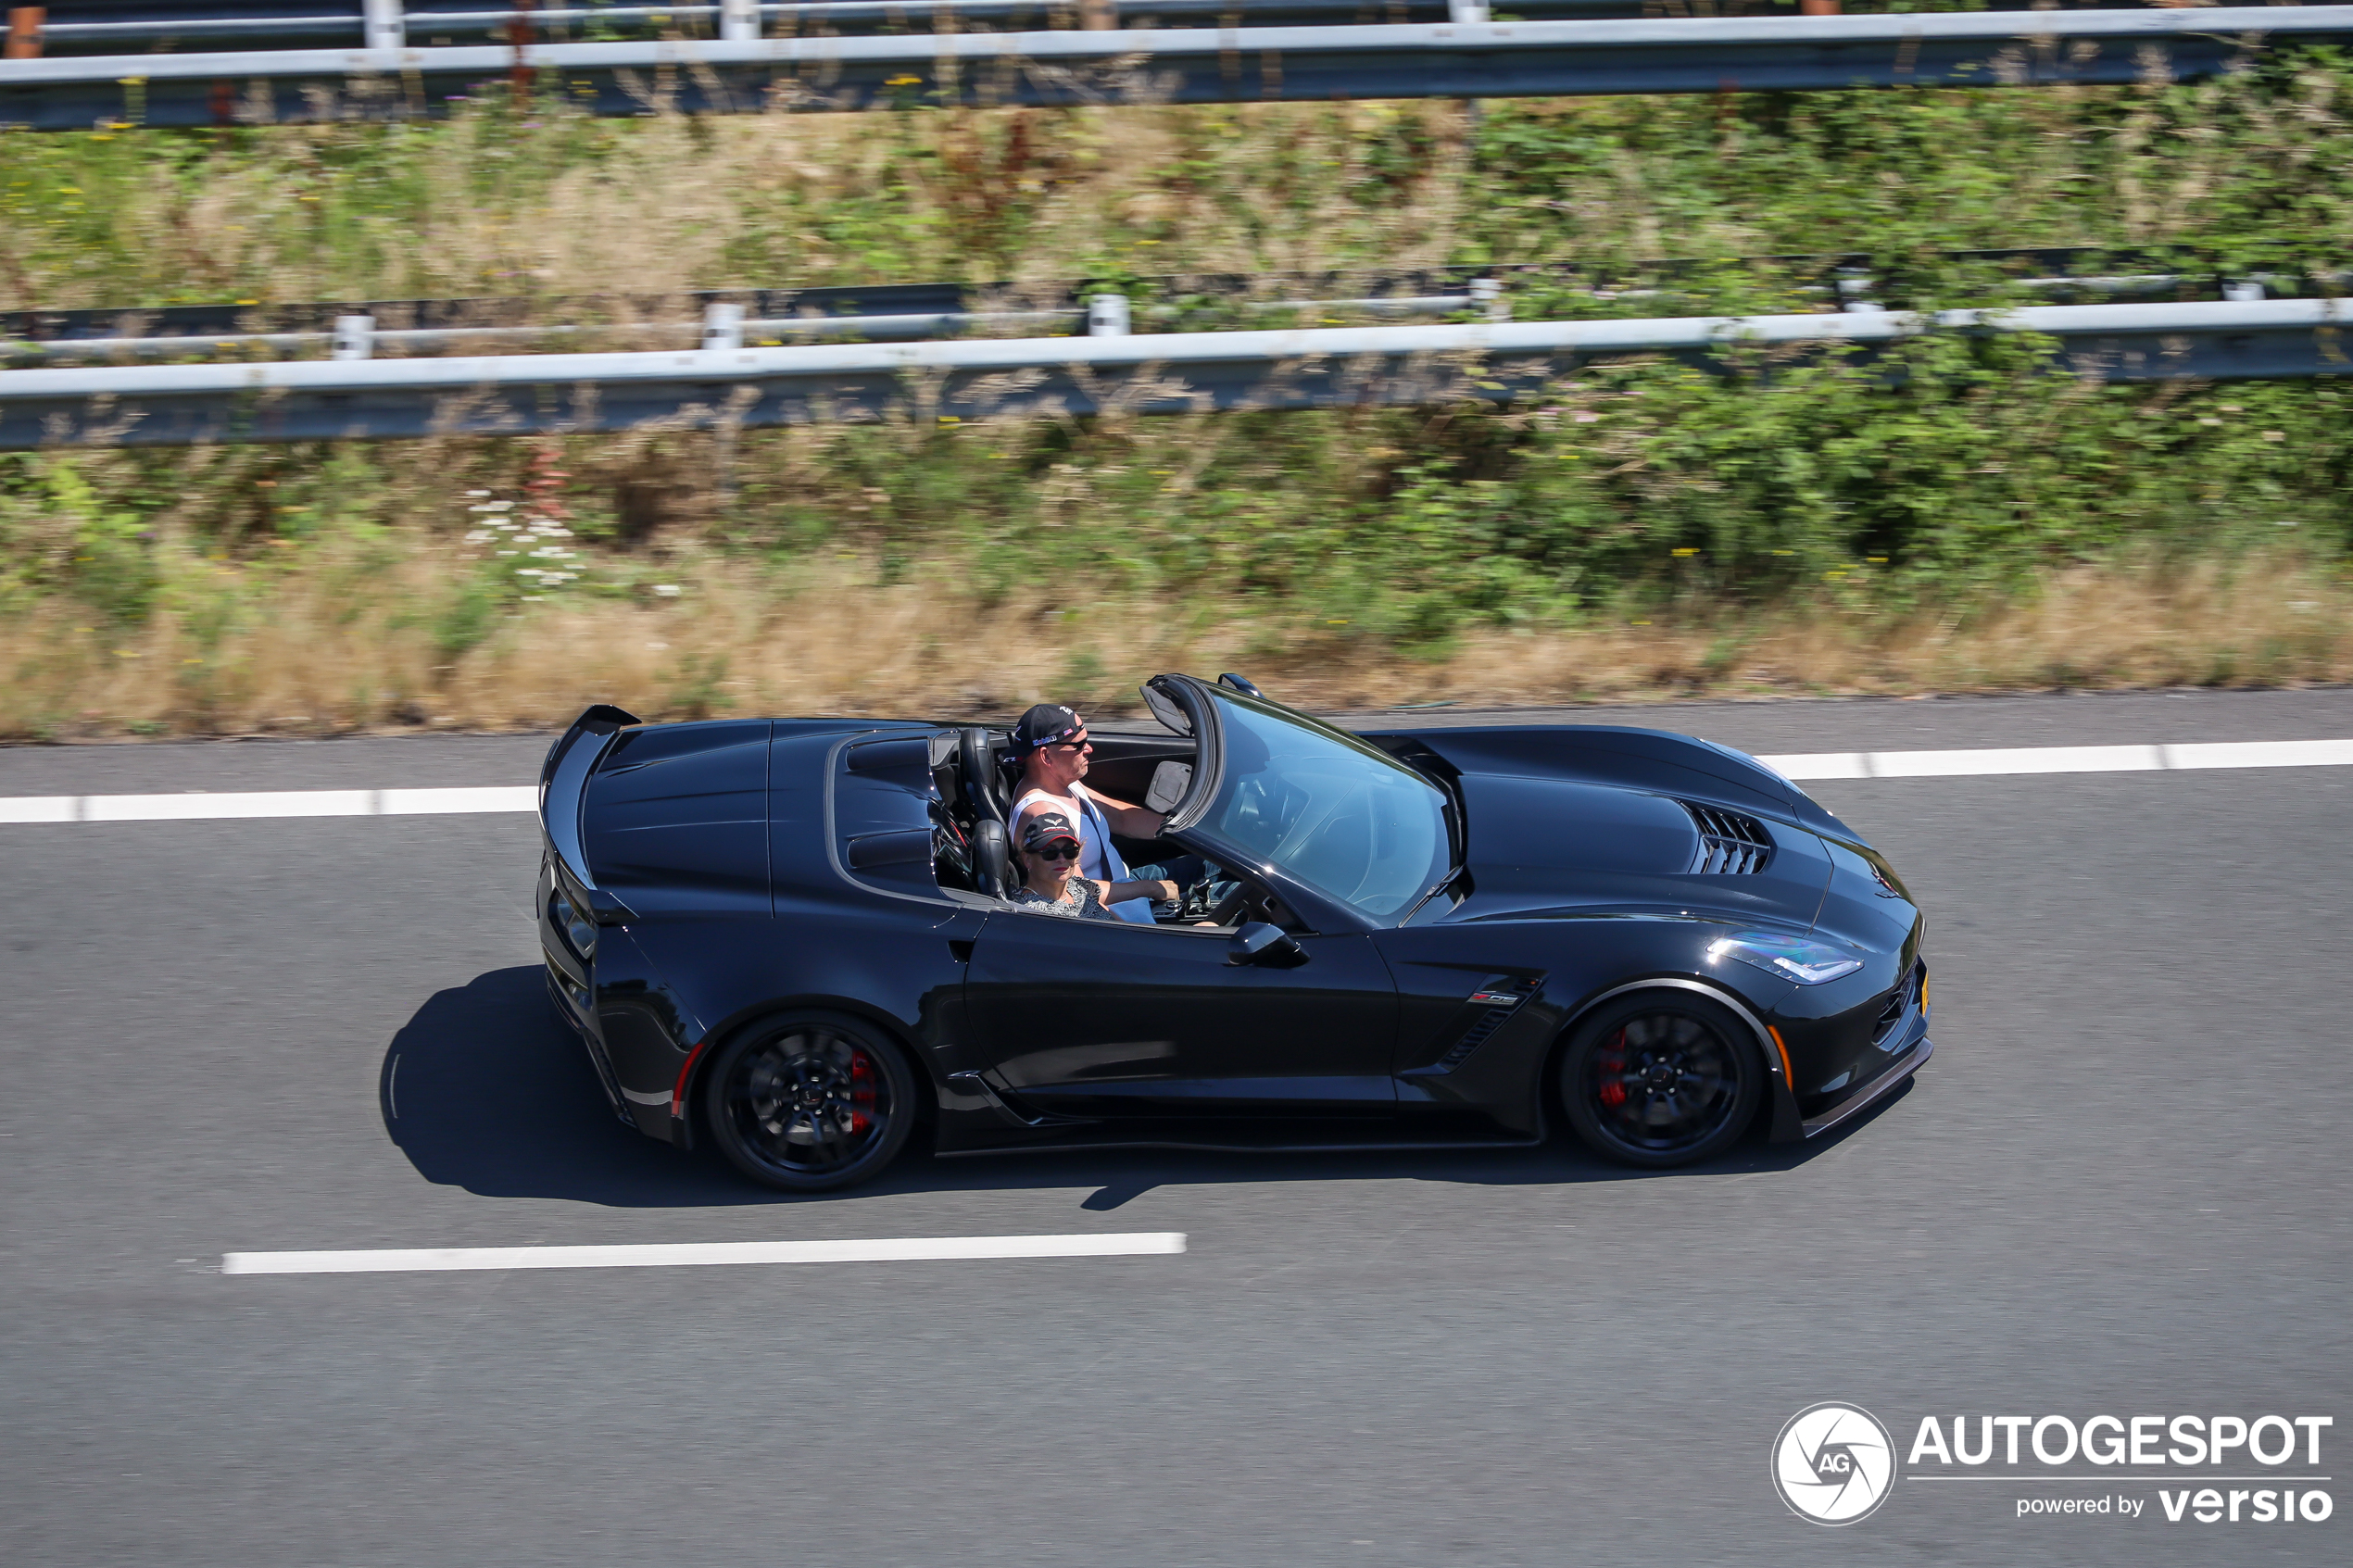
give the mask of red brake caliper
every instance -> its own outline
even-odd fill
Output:
[[[1623,1078],[1626,1064],[1624,1030],[1615,1033],[1597,1054],[1595,1065],[1598,1078],[1597,1092],[1599,1099],[1607,1109],[1617,1110],[1625,1104],[1627,1098]]]
[[[851,1106],[850,1129],[854,1135],[865,1133],[873,1124],[872,1111],[876,1098],[875,1074],[869,1055],[862,1049],[853,1051],[849,1101]]]

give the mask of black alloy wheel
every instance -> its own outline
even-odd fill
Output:
[[[903,1148],[916,1117],[914,1079],[899,1049],[869,1026],[837,1014],[812,1014],[770,1022],[725,1045],[704,1077],[705,1125],[734,1167],[758,1182],[787,1191],[812,1192],[846,1186],[877,1173]]]
[[[1691,1163],[1720,1152],[1741,1135],[1755,1115],[1765,1086],[1762,1059],[1749,1030],[1729,1009],[1692,993],[1663,989],[1631,996],[1600,1011],[1580,1026],[1562,1059],[1559,1086],[1567,1118],[1581,1139],[1595,1150],[1628,1163],[1655,1168]]]

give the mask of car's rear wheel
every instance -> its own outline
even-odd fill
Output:
[[[1750,1123],[1763,1093],[1764,1067],[1751,1033],[1730,1010],[1693,994],[1665,989],[1633,995],[1606,1007],[1579,1026],[1561,1059],[1559,1084],[1565,1111],[1579,1137],[1598,1152],[1629,1163],[1651,1167],[1677,1166],[1706,1159],[1734,1143]]]
[[[736,1169],[755,1180],[786,1191],[812,1192],[838,1188],[866,1179],[883,1169],[904,1147],[918,1111],[914,1078],[899,1048],[870,1026],[842,1015],[813,1013],[770,1021],[725,1045],[704,1075],[705,1124],[721,1151]]]

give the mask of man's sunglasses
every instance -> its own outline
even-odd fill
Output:
[[[1089,737],[1082,736],[1076,739],[1061,740],[1046,743],[1042,749],[1068,749],[1074,751],[1079,751],[1088,748],[1090,744]]]
[[[1080,848],[1076,844],[1064,841],[1056,845],[1032,850],[1027,852],[1046,861],[1076,860],[1081,853]]]

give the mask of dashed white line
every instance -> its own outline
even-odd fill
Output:
[[[536,785],[443,788],[238,792],[0,797],[0,823],[165,821],[534,812],[538,807]]]
[[[1762,756],[1757,759],[1791,780],[1840,780],[2077,773],[2244,768],[2353,765],[2353,738],[2295,741],[1799,754]]]
[[[2353,738],[2289,741],[1763,755],[1757,759],[1793,781],[1853,780],[2331,766],[2353,766]],[[0,824],[535,812],[539,795],[535,785],[467,787],[26,797],[0,797]]]
[[[283,1274],[734,1265],[754,1264],[1038,1259],[1176,1254],[1186,1251],[1185,1233],[1108,1233],[1104,1234],[883,1239],[305,1251],[232,1252],[223,1255],[221,1272],[226,1274]]]

